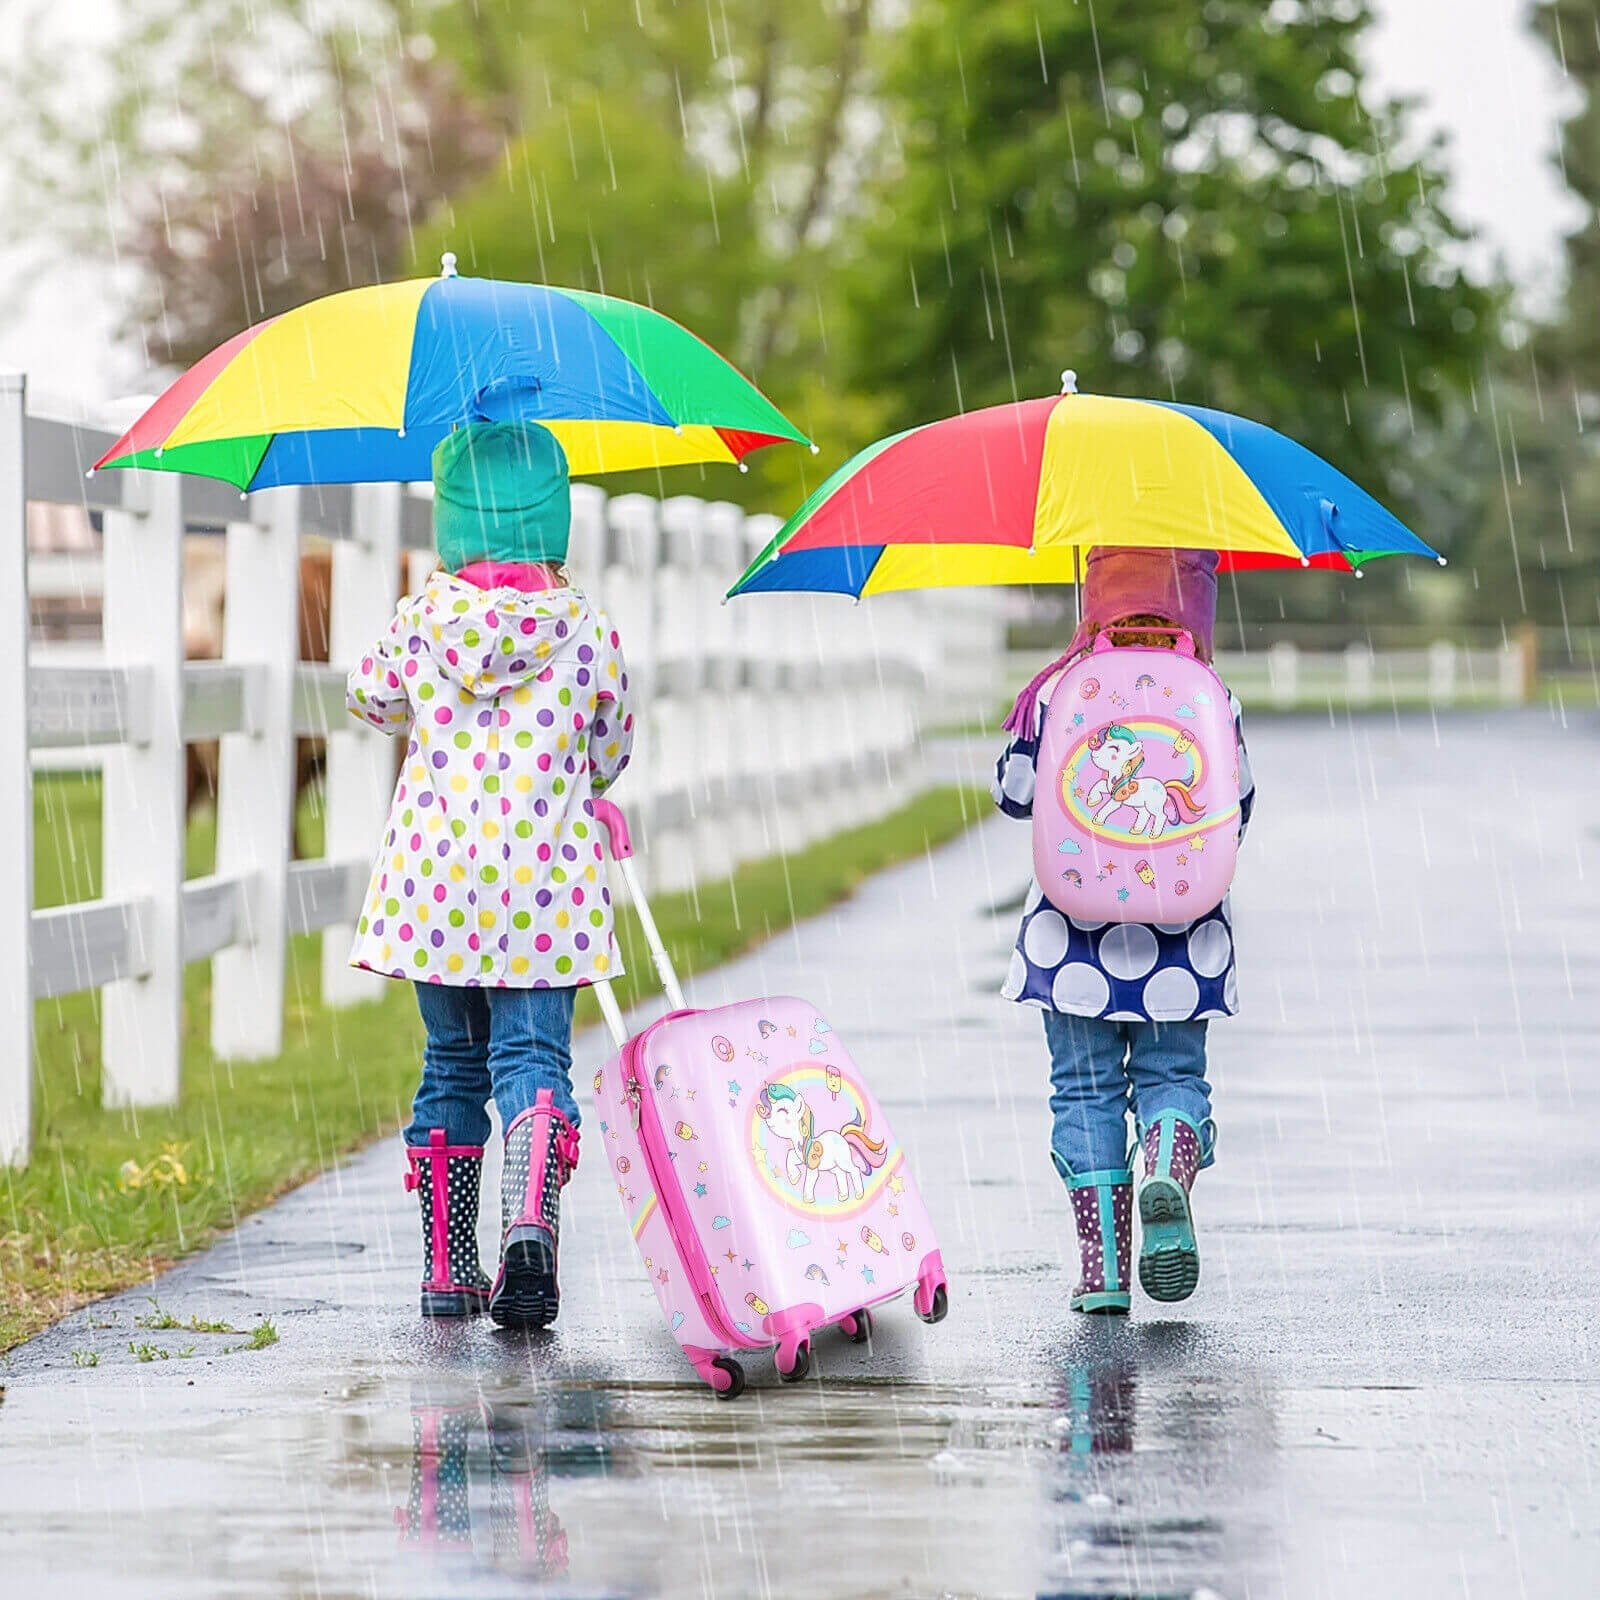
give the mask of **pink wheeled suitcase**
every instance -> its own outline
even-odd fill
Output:
[[[745,1385],[740,1353],[773,1348],[779,1377],[792,1382],[807,1375],[812,1336],[834,1323],[856,1343],[869,1337],[868,1308],[912,1290],[916,1315],[932,1324],[945,1316],[948,1291],[937,1240],[903,1150],[843,1041],[815,1007],[796,997],[767,997],[705,1010],[688,1008],[632,869],[627,825],[616,807],[602,800],[594,805],[636,907],[672,1009],[630,1039],[608,984],[595,987],[618,1050],[593,1076],[599,1144],[668,1326],[695,1369],[722,1399],[736,1398]]]

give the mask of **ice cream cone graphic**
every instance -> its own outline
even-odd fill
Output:
[[[879,1235],[868,1226],[864,1225],[860,1231],[861,1241],[869,1248],[878,1253],[889,1254],[888,1250]]]

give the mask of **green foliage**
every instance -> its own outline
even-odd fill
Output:
[[[1414,427],[1436,415],[1450,388],[1464,387],[1486,348],[1497,310],[1494,295],[1465,281],[1448,256],[1459,232],[1442,206],[1443,169],[1436,149],[1411,155],[1402,108],[1363,95],[1358,50],[1370,17],[1365,3],[1260,5],[1254,0],[1121,0],[1040,8],[1029,0],[922,0],[900,37],[881,100],[903,156],[873,189],[871,216],[851,279],[853,382],[885,396],[895,422],[1057,391],[1062,368],[1076,368],[1085,390],[1177,398],[1244,412],[1301,438],[1380,494]]]
[[[0,1228],[0,1351],[87,1301],[143,1280],[338,1158],[401,1125],[417,1081],[420,1029],[409,985],[391,984],[378,1002],[335,1012],[320,1007],[320,941],[302,937],[291,941],[285,1053],[239,1069],[210,1055],[208,967],[191,964],[185,978],[183,1094],[176,1108],[102,1108],[100,1101],[99,1016],[94,994],[69,996],[36,1005],[36,1101],[33,1160],[25,1170],[5,1173]],[[651,900],[661,930],[684,976],[725,961],[843,897],[873,871],[932,848],[984,814],[987,801],[973,790],[929,790],[892,815],[792,855],[749,864],[729,880]],[[99,893],[99,781],[58,776],[39,780],[34,793],[38,903],[59,904]],[[629,973],[615,985],[624,1006],[657,992],[636,922],[630,907],[618,919]],[[186,1322],[153,1302],[139,1326],[200,1333],[238,1332],[191,1316]],[[127,1167],[147,1173],[172,1152],[183,1181],[127,1183]],[[208,819],[190,828],[190,872],[206,870],[210,856]],[[598,1020],[592,995],[580,996],[580,1023]],[[277,1335],[255,1329],[246,1348],[260,1348]]]

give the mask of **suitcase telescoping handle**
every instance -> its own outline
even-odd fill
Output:
[[[675,1011],[687,1008],[683,992],[641,887],[632,861],[633,849],[626,818],[614,802],[597,798],[593,803],[595,816],[605,833],[611,858],[619,868],[639,918],[646,942],[670,1005]],[[593,985],[610,1033],[619,1048],[627,1041],[627,1031],[609,981]]]

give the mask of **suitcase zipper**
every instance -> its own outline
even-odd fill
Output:
[[[726,1348],[762,1348],[762,1342],[750,1339],[733,1327],[704,1263],[692,1219],[686,1214],[659,1113],[651,1095],[652,1116],[642,1116],[645,1087],[640,1067],[645,1043],[656,1028],[675,1017],[694,1014],[688,1010],[663,1016],[627,1044],[623,1059],[624,1091],[653,1185],[679,1250],[681,1260],[710,1326],[723,1340]]]

